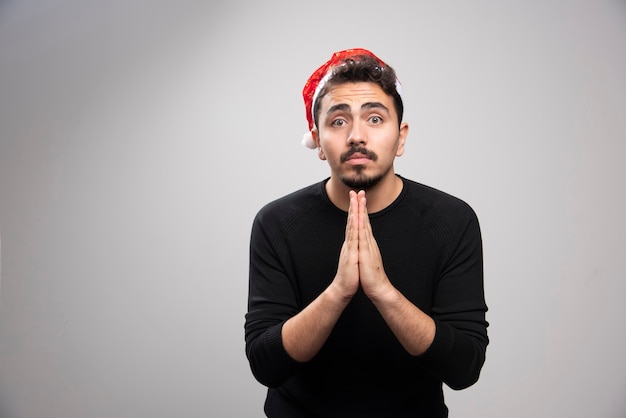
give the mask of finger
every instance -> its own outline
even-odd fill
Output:
[[[367,200],[364,191],[360,191],[357,196],[358,201],[359,221],[359,229],[364,229],[370,223],[368,218],[366,204],[367,206]]]
[[[358,214],[357,218],[358,224],[358,229],[362,229],[363,227],[363,218],[365,203],[366,205],[365,198],[365,193],[362,189],[357,195],[356,193],[357,209]]]
[[[355,228],[358,228],[358,207],[357,194],[353,191],[349,191],[349,201],[348,218],[346,226],[346,240],[348,241],[353,240],[358,238],[358,233]]]
[[[359,225],[359,232],[360,248],[365,251],[372,251],[377,252],[372,247],[377,245],[374,239],[370,221],[367,210],[367,200],[364,192],[361,193],[363,194],[359,194],[359,216],[360,220]]]

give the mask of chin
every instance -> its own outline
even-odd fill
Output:
[[[376,176],[367,176],[360,173],[356,173],[358,174],[350,176],[346,175],[340,176],[340,180],[348,187],[354,190],[362,190],[367,191],[379,183],[382,178],[382,175]]]

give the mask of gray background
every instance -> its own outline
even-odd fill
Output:
[[[248,237],[253,216],[263,203],[328,176],[327,165],[299,143],[307,127],[300,92],[306,77],[335,51],[351,47],[368,47],[397,69],[405,90],[406,118],[411,127],[405,155],[396,162],[398,173],[464,198],[477,210],[483,230],[491,344],[480,382],[463,392],[445,390],[452,417],[626,417],[625,307],[626,229],[626,4],[622,1],[374,1],[262,2],[28,0],[0,2],[0,232],[1,236],[0,335],[0,418],[255,417],[260,417],[265,389],[252,378],[244,353],[243,328],[247,291]]]

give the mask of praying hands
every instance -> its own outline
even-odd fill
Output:
[[[373,234],[367,211],[367,201],[364,191],[357,192],[349,191],[350,202],[346,227],[345,240],[341,250],[337,274],[333,283],[347,299],[351,298],[360,286],[371,300],[379,298],[386,292],[394,290],[383,268],[383,262],[380,251]]]

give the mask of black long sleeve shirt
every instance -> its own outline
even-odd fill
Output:
[[[375,307],[362,291],[357,292],[342,314],[324,346],[310,362],[299,363],[290,358],[282,345],[281,330],[284,322],[307,306],[330,284],[336,274],[340,250],[345,237],[347,213],[334,206],[326,194],[324,181],[290,194],[267,205],[259,211],[253,223],[250,247],[249,298],[245,326],[246,353],[256,380],[269,387],[265,408],[268,417],[446,417],[448,412],[443,397],[442,382],[454,389],[463,389],[477,382],[484,361],[488,339],[483,283],[482,243],[478,220],[474,211],[464,201],[432,188],[403,178],[403,190],[396,200],[385,209],[369,215],[373,231],[381,252],[385,271],[393,285],[421,310],[432,317],[436,325],[435,338],[428,350],[420,356],[412,356],[404,350]]]

